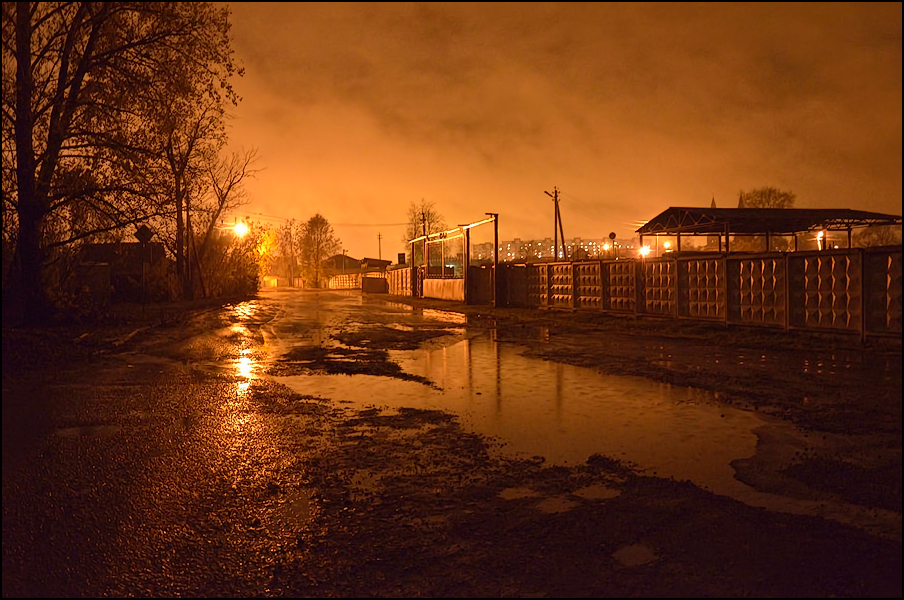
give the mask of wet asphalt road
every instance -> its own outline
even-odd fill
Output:
[[[443,314],[424,315],[392,303],[372,311],[359,293],[310,295],[303,312],[288,314],[277,293],[222,311],[212,311],[180,326],[122,332],[96,345],[102,349],[88,365],[21,372],[3,380],[3,597],[250,597],[295,595],[326,596],[390,595],[413,576],[401,568],[398,582],[377,579],[370,583],[344,581],[340,563],[354,570],[355,557],[338,559],[333,573],[328,552],[313,577],[305,572],[310,529],[321,511],[331,511],[333,532],[320,532],[325,545],[347,554],[380,555],[373,546],[379,539],[362,540],[368,546],[355,548],[356,530],[343,530],[342,508],[329,509],[331,499],[311,484],[315,456],[321,468],[339,448],[331,448],[327,416],[334,409],[329,402],[300,402],[289,390],[260,375],[298,346],[313,348],[331,344],[332,337],[372,325],[443,323]],[[632,590],[641,597],[666,575],[684,583],[692,596],[706,590],[743,592],[727,574],[713,580],[708,570],[682,572],[680,556],[691,548],[724,571],[708,542],[726,524],[714,519],[709,530],[696,529],[698,521],[671,508],[688,503],[708,507],[712,499],[692,489],[649,502],[670,520],[688,521],[680,543],[673,541],[675,525],[630,524],[613,509],[607,535],[622,541],[613,546],[643,568],[649,549],[628,542],[637,533],[616,531],[629,525],[677,544],[674,558],[649,572],[635,571],[607,589],[604,573],[617,572],[621,565],[600,561],[599,589]],[[857,572],[887,574],[886,558],[900,557],[900,543],[874,544],[844,530],[862,548]],[[726,504],[746,528],[762,528],[767,547],[793,520],[763,521],[763,514]],[[809,581],[798,589],[900,590],[900,573],[886,582],[850,583],[851,574],[834,574],[842,583],[813,588]],[[442,587],[435,576],[423,589],[510,590],[506,595],[547,595],[540,573],[523,588]],[[776,553],[806,568],[806,557],[793,558],[788,549],[807,547],[807,539],[823,540],[822,525],[807,524],[807,535]],[[481,556],[476,550],[451,542],[439,555]],[[505,581],[532,578],[516,565],[506,569]],[[753,583],[764,578],[750,566],[732,566]],[[577,541],[593,522],[577,520],[571,536]],[[399,509],[386,505],[375,512],[389,523]],[[547,543],[524,551],[546,562]],[[462,323],[449,314],[448,333],[455,335]],[[552,570],[561,574],[574,559],[563,553],[565,563]],[[791,572],[776,577],[795,590]],[[267,408],[279,404],[296,407],[288,413]],[[727,546],[720,551],[727,562],[736,549]],[[650,483],[638,484],[641,496],[649,494]],[[570,589],[567,581],[549,585],[554,589]],[[760,589],[781,589],[767,581]],[[579,559],[587,554],[575,543]],[[541,520],[540,530],[552,534]]]
[[[338,293],[321,309],[318,294],[303,314],[288,315],[276,296],[244,303],[222,313],[216,328],[207,320],[144,331],[119,332],[119,338],[104,340],[105,349],[88,365],[29,371],[8,378],[4,367],[3,400],[3,596],[66,597],[129,596],[250,596],[282,594],[273,584],[285,567],[287,554],[297,550],[300,532],[311,517],[310,495],[298,454],[290,450],[300,432],[286,427],[286,418],[262,411],[257,400],[266,395],[271,402],[289,392],[257,376],[289,346],[325,344],[339,328],[366,317],[360,294]],[[406,307],[390,307],[380,312],[385,319],[412,313]]]

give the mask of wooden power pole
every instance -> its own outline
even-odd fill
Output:
[[[554,260],[558,260],[558,240],[561,236],[562,243],[563,255],[564,261],[568,260],[567,248],[564,236],[561,217],[559,207],[558,191],[555,186],[552,194],[547,191],[543,191],[554,200],[554,253],[553,251]]]

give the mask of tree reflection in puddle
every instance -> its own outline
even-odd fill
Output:
[[[693,483],[716,494],[725,495],[754,506],[791,513],[816,515],[845,522],[876,521],[881,528],[886,516],[865,514],[865,509],[848,504],[786,497],[757,490],[736,479],[732,462],[755,456],[761,430],[781,431],[791,445],[781,450],[781,454],[794,454],[796,440],[804,444],[806,436],[790,424],[752,412],[717,404],[710,392],[655,382],[641,377],[608,375],[589,369],[522,356],[518,346],[498,342],[492,335],[479,335],[448,346],[426,347],[413,351],[390,351],[389,358],[410,376],[434,382],[435,387],[391,377],[312,374],[277,377],[278,381],[302,394],[326,398],[362,409],[376,407],[392,411],[404,407],[445,411],[458,415],[465,429],[502,443],[489,450],[519,457],[541,457],[548,464],[571,466],[585,463],[592,455],[609,457],[636,467],[643,474]]]
[[[542,456],[548,463],[570,465],[583,463],[594,453],[633,463],[652,475],[692,481],[704,487],[723,491],[741,484],[734,479],[730,461],[754,455],[756,447],[755,429],[765,423],[760,415],[715,404],[708,392],[653,382],[644,378],[604,375],[588,369],[524,357],[514,348],[482,335],[447,346],[409,351],[392,351],[389,356],[405,373],[434,382],[437,390],[415,382],[365,375],[354,376],[310,374],[278,378],[296,391],[348,402],[362,406],[411,407],[449,411],[459,415],[465,426],[478,433],[505,441],[504,451],[515,455]]]

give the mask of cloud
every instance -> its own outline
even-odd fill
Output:
[[[410,202],[429,199],[453,222],[467,222],[489,211],[500,212],[500,236],[527,238],[552,234],[552,204],[543,192],[557,186],[565,194],[562,207],[567,236],[601,237],[617,226],[625,231],[671,206],[707,205],[715,194],[719,206],[733,206],[739,190],[768,185],[796,191],[799,206],[836,206],[901,214],[901,5],[892,3],[233,3],[235,48],[248,73],[237,86],[244,100],[236,111],[233,143],[258,146],[266,170],[248,191],[277,215],[295,211],[305,220],[317,209],[334,222],[403,220]]]

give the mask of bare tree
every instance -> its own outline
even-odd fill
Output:
[[[332,228],[327,219],[318,213],[313,216],[304,224],[301,247],[302,251],[302,267],[307,278],[311,279],[316,287],[320,286],[323,261],[340,250],[341,245],[339,240],[335,235]]]
[[[408,210],[408,222],[404,239],[402,240],[406,243],[412,239],[425,235],[444,231],[446,227],[443,216],[438,211],[433,202],[428,202],[422,199],[420,203],[414,202],[411,203]]]
[[[251,177],[257,172],[252,166],[256,160],[257,150],[251,149],[240,154],[236,152],[225,158],[216,158],[207,165],[207,179],[211,192],[204,203],[196,207],[193,212],[201,217],[197,236],[194,228],[188,227],[189,247],[195,251],[191,253],[193,260],[191,264],[198,275],[200,288],[203,296],[208,296],[208,290],[205,284],[205,277],[210,278],[217,270],[210,267],[217,263],[216,257],[211,256],[214,241],[217,236],[217,226],[223,214],[233,211],[246,204],[248,200],[243,185],[246,178]]]
[[[773,187],[761,187],[746,192],[744,191],[739,192],[738,208],[793,208],[797,196],[792,191],[783,191]]]
[[[277,268],[283,272],[287,278],[290,286],[294,285],[294,277],[298,274],[297,269],[299,262],[299,257],[302,252],[301,248],[304,230],[304,225],[299,223],[294,219],[290,219],[276,230],[276,243],[275,247]]]
[[[418,203],[413,201],[409,206],[407,218],[407,224],[402,241],[407,248],[406,252],[410,262],[413,260],[410,254],[409,242],[413,239],[426,235],[442,232],[446,230],[447,226],[442,215],[437,210],[433,202],[428,202],[423,199]]]
[[[738,208],[784,209],[793,208],[796,196],[793,192],[780,190],[774,187],[767,186],[739,192]],[[737,236],[731,245],[734,251],[753,251],[764,252],[786,250],[789,246],[788,239],[760,236]],[[768,239],[771,247],[766,248]]]
[[[207,2],[3,2],[2,30],[3,112],[3,231],[6,243],[15,248],[14,271],[18,273],[20,298],[27,323],[42,323],[50,304],[45,283],[47,265],[55,249],[106,233],[120,232],[163,212],[156,176],[163,150],[160,133],[167,130],[167,115],[186,111],[204,99],[216,104],[238,101],[228,81],[238,72],[230,51],[228,10]]]
[[[223,135],[220,129],[222,117],[219,107],[212,103],[196,111],[167,111],[158,132],[162,149],[161,156],[162,166],[159,170],[161,177],[158,190],[164,217],[173,222],[173,238],[170,244],[175,257],[177,278],[181,281],[183,297],[191,299],[194,291],[193,285],[190,246],[192,242],[192,201],[194,197],[199,203],[207,183],[203,175],[206,166],[215,162],[216,147]]]
[[[854,245],[860,247],[891,246],[895,245],[900,246],[902,243],[902,225],[887,225],[885,226],[872,226],[861,229],[854,237]]]

